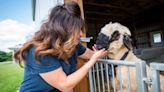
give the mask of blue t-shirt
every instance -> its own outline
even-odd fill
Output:
[[[77,49],[73,55],[69,60],[69,64],[60,59],[56,58],[58,57],[47,55],[48,56],[43,56],[39,55],[38,59],[40,63],[40,64],[37,63],[34,58],[35,48],[33,47],[28,50],[25,57],[26,62],[25,64],[24,75],[24,79],[20,87],[19,91],[22,92],[61,92],[58,89],[54,88],[41,78],[40,73],[44,73],[47,72],[52,71],[59,68],[60,67],[62,67],[65,73],[68,75],[72,73],[76,70],[77,58],[77,57],[85,52],[86,48],[80,44],[78,44],[77,47]]]

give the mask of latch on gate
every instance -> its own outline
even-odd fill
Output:
[[[150,87],[152,84],[152,79],[144,78],[143,77],[143,81]]]

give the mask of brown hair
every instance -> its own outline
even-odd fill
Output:
[[[25,60],[25,55],[27,50],[33,46],[37,47],[36,48],[35,55],[36,62],[38,60],[38,56],[39,54],[46,55],[51,55],[56,56],[60,59],[66,60],[67,61],[72,55],[75,49],[77,44],[74,43],[77,43],[75,39],[76,38],[75,36],[82,30],[83,32],[84,28],[84,21],[81,16],[80,8],[76,2],[71,2],[66,4],[56,6],[52,9],[50,14],[48,18],[42,25],[39,31],[35,33],[34,37],[30,40],[25,43],[22,48],[21,48],[16,52],[14,56],[18,63],[19,62],[21,65],[21,62]]]

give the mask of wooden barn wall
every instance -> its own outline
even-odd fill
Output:
[[[163,10],[162,11],[161,7],[157,7],[143,13],[140,13],[140,14],[136,16],[135,23],[135,28],[133,32],[134,40],[134,41],[136,48],[146,48],[159,47],[164,45],[163,42],[164,44],[163,33],[163,28],[164,30],[163,26],[164,22],[163,23],[163,18],[162,14]],[[154,32],[160,32],[161,34],[161,38],[162,42],[157,44],[153,44],[152,41],[153,41],[152,37],[152,33],[156,33]]]
[[[121,25],[122,24],[126,26],[130,29],[132,34],[132,38],[134,42],[134,45],[137,49],[142,48],[149,48],[160,47],[164,46],[164,6],[156,6],[154,7],[151,8],[153,9],[145,10],[134,16],[132,16],[132,18],[128,18],[130,19],[126,21],[122,21]],[[110,22],[111,21],[105,20],[107,21],[101,20],[86,20],[86,36],[89,37],[93,37],[93,38],[90,43],[87,44],[88,47],[91,48],[95,42],[98,34],[102,27],[106,24]],[[161,34],[161,43],[153,44],[153,38],[152,34],[154,33],[158,33],[159,31]],[[133,17],[135,19],[132,19]]]
[[[95,44],[97,36],[101,29],[106,23],[105,22],[95,21],[87,21],[86,19],[86,34],[87,32],[86,36],[89,37],[93,37],[93,39],[91,39],[91,40],[87,45],[87,47],[92,48],[93,45]]]

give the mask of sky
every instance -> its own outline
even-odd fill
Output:
[[[32,21],[32,3],[31,1],[33,0],[0,0],[0,21],[7,19],[17,20],[18,21],[26,24],[30,24]]]
[[[4,51],[6,52],[11,51],[7,48],[11,48],[16,46],[20,44],[23,44],[27,39],[30,34],[34,31],[35,25],[35,24],[32,19],[32,0],[0,0],[0,51]]]

